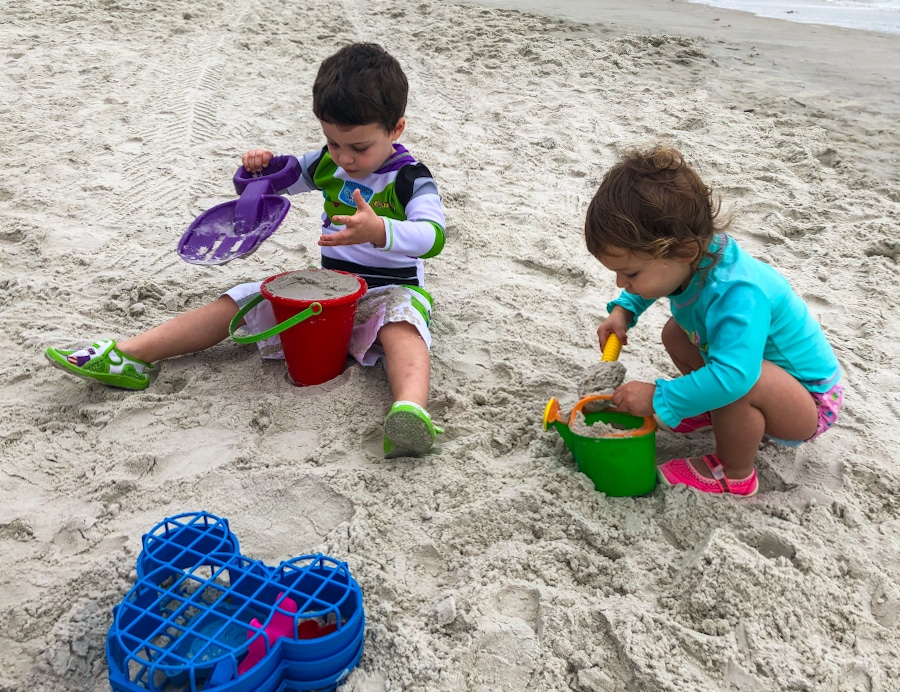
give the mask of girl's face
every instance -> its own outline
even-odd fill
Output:
[[[608,247],[606,252],[598,260],[608,269],[616,274],[616,282],[618,287],[646,299],[655,299],[667,296],[687,286],[694,271],[692,266],[693,258],[674,258],[656,259],[644,253],[630,251],[622,248]]]
[[[393,155],[393,142],[399,138],[405,127],[405,119],[401,118],[392,132],[387,132],[381,125],[374,123],[346,128],[331,123],[321,122],[321,126],[325,136],[329,153],[336,164],[344,170],[351,178],[362,179],[379,169],[389,157]]]

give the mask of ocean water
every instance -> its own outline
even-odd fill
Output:
[[[900,0],[688,0],[690,2],[728,9],[744,11],[763,17],[781,19],[803,23],[814,23],[882,33],[900,34]]]

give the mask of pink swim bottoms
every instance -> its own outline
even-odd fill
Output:
[[[813,435],[802,441],[783,440],[769,436],[770,441],[789,447],[798,447],[804,442],[812,441],[834,425],[838,419],[843,397],[843,389],[839,383],[824,393],[810,392],[818,408],[818,419],[817,428]]]
[[[818,405],[818,423],[816,432],[806,441],[814,439],[826,431],[837,421],[843,398],[843,391],[842,386],[838,384],[833,387],[829,390],[823,393],[810,393]]]

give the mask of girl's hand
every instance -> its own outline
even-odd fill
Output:
[[[632,381],[622,385],[613,392],[611,402],[614,407],[624,412],[637,416],[651,416],[655,411],[653,404],[653,397],[655,393],[656,385],[637,381]]]
[[[259,172],[266,167],[274,156],[273,152],[266,149],[258,148],[256,149],[251,149],[242,156],[242,165],[248,172],[253,173]]]
[[[601,349],[605,348],[606,342],[611,333],[615,333],[619,338],[623,345],[627,344],[627,326],[633,317],[632,313],[618,305],[613,308],[611,314],[598,326],[597,333]]]
[[[341,231],[330,234],[323,234],[318,241],[318,246],[328,246],[351,245],[371,242],[377,247],[384,247],[386,240],[385,223],[383,219],[376,214],[363,198],[361,193],[357,188],[353,193],[353,198],[357,208],[356,212],[352,216],[336,215],[332,218],[333,223],[346,226]]]

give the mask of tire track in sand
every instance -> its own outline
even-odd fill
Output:
[[[201,30],[192,31],[190,40],[167,42],[168,55],[157,63],[145,79],[156,81],[155,86],[143,92],[143,97],[130,105],[142,124],[136,136],[140,142],[138,150],[125,165],[126,187],[119,201],[119,218],[132,219],[131,228],[145,227],[156,220],[181,225],[187,215],[186,210],[198,193],[193,188],[206,186],[202,162],[197,161],[199,152],[221,134],[224,125],[217,116],[216,104],[222,93],[223,48],[250,13],[250,2],[241,2],[229,7],[231,11],[218,22],[205,22]],[[186,16],[191,16],[190,8],[196,5],[199,10],[192,16],[204,16],[198,2],[184,6]],[[161,160],[157,152],[168,152],[172,156]]]

